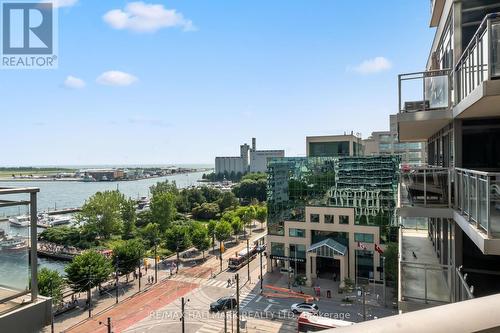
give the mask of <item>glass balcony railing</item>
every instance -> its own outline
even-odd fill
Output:
[[[500,13],[493,13],[485,17],[463,53],[455,68],[456,92],[456,97],[457,103],[466,97],[483,81],[500,78]]]
[[[401,199],[402,205],[419,206],[451,207],[451,192],[450,171],[448,168],[427,166],[415,166],[402,170],[401,176],[402,178]]]
[[[455,189],[455,208],[468,218],[470,222],[476,224],[477,228],[481,229],[486,233],[489,238],[496,238],[500,237],[500,173],[494,173],[456,168]]]
[[[450,70],[436,70],[421,72],[402,74],[398,75],[399,101],[399,113],[434,110],[448,110],[451,106],[451,95]]]

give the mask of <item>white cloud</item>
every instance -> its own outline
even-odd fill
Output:
[[[79,78],[70,75],[68,76],[67,76],[64,82],[64,86],[68,88],[75,89],[80,89],[85,87],[85,81]]]
[[[101,74],[96,80],[96,82],[103,85],[118,86],[127,86],[132,84],[137,81],[137,78],[131,74],[120,71],[113,70],[111,71],[107,71]]]
[[[384,57],[379,56],[372,59],[369,59],[362,62],[358,65],[353,68],[354,71],[361,74],[372,74],[384,71],[389,69],[393,66],[392,65],[390,61]]]
[[[77,0],[54,0],[52,1],[54,8],[69,7],[73,6],[79,1]]]
[[[103,20],[115,29],[126,29],[138,32],[155,32],[162,28],[178,27],[186,31],[196,30],[191,20],[185,19],[183,15],[174,9],[166,9],[162,4],[147,4],[143,2],[132,2],[127,4],[124,10],[120,9],[116,9],[109,11],[103,16]]]

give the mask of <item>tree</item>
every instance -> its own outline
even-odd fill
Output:
[[[175,181],[170,182],[166,180],[162,182],[158,182],[150,187],[150,192],[152,196],[154,196],[161,193],[171,193],[175,195],[177,195],[179,191],[178,190]]]
[[[81,210],[76,216],[79,222],[85,222],[84,227],[84,232],[94,233],[98,236],[109,240],[111,234],[115,234],[120,232],[123,224],[122,213],[121,211],[122,205],[125,200],[124,195],[117,191],[107,191],[103,192],[97,192],[86,201]]]
[[[118,268],[118,274],[127,274],[127,282],[128,280],[128,274],[134,271],[139,264],[141,259],[143,258],[145,249],[143,243],[138,239],[130,239],[116,245],[113,249],[113,265]]]
[[[90,299],[90,292],[91,288],[98,286],[107,279],[113,270],[111,261],[99,253],[93,250],[89,250],[77,256],[66,266],[65,270],[68,283],[75,292],[79,292],[87,290],[88,296],[88,303]]]
[[[230,223],[225,220],[220,220],[217,224],[214,231],[216,240],[220,242],[221,243],[229,239],[232,233],[232,228]]]
[[[134,237],[136,226],[137,217],[136,212],[136,205],[133,200],[129,199],[122,202],[121,211],[123,223],[122,238],[125,239],[130,239]]]
[[[213,187],[203,186],[199,188],[201,192],[206,201],[210,203],[218,201],[221,197],[222,195],[222,191]]]
[[[179,253],[188,249],[191,244],[190,234],[189,233],[189,229],[186,225],[180,224],[175,224],[165,232],[166,246],[171,252],[176,252],[177,258],[177,271],[178,273],[179,259]]]
[[[143,239],[145,242],[147,248],[151,248],[152,247],[157,243],[158,243],[161,235],[160,228],[159,224],[155,223],[150,223],[140,230],[140,234]]]
[[[233,232],[234,236],[235,236],[238,243],[239,243],[239,239],[238,236],[243,230],[243,223],[239,217],[238,216],[234,216],[231,220],[231,225]]]
[[[205,251],[209,249],[210,244],[210,240],[207,229],[205,226],[200,223],[194,223],[192,227],[191,234],[191,238],[193,246],[199,251],[202,251],[203,255],[203,259],[205,259]]]
[[[251,235],[251,225],[253,221],[256,217],[256,210],[254,206],[251,206],[247,207],[245,212],[242,218],[243,224],[244,222],[245,227],[249,228]]]
[[[397,243],[389,243],[386,248],[383,254],[385,257],[385,268],[386,272],[385,273],[386,279],[397,283],[398,279],[398,248]]]
[[[207,231],[210,238],[211,236],[212,240],[213,252],[215,252],[215,228],[217,224],[217,221],[213,220],[210,220],[207,225]]]
[[[219,208],[221,212],[222,212],[229,208],[234,207],[238,205],[238,201],[236,197],[233,192],[227,191],[223,192],[219,200],[218,201]]]
[[[239,183],[233,187],[232,191],[235,195],[235,196],[248,202],[249,202],[254,198],[261,202],[266,200],[267,196],[267,179],[260,179],[256,180],[250,179],[244,179]]]
[[[194,218],[207,220],[215,218],[219,212],[219,207],[217,203],[204,203],[199,206],[195,206],[192,211],[192,215]]]
[[[176,200],[175,195],[169,192],[156,192],[153,196],[150,203],[151,217],[152,222],[157,223],[163,231],[167,229],[175,218],[176,214],[176,205],[175,207]]]
[[[267,217],[267,207],[263,205],[264,206],[261,206],[257,207],[256,214],[256,219],[260,222],[261,226],[261,230],[263,227],[263,223],[266,221]]]
[[[41,268],[38,272],[37,280],[38,282],[39,293],[44,296],[52,298],[53,304],[57,305],[60,304],[63,299],[63,294],[64,280],[60,273],[54,270],[46,268]]]

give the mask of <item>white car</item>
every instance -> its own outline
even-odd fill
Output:
[[[299,314],[305,312],[309,313],[316,314],[319,312],[319,308],[316,304],[310,303],[296,303],[291,305],[291,311],[295,314]]]

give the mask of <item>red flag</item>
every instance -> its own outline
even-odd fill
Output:
[[[376,251],[380,254],[383,254],[384,252],[380,246],[378,246],[375,242],[375,247],[374,245],[375,251]]]
[[[367,248],[363,243],[359,242],[358,243],[358,247],[363,248],[361,249],[366,250]]]

